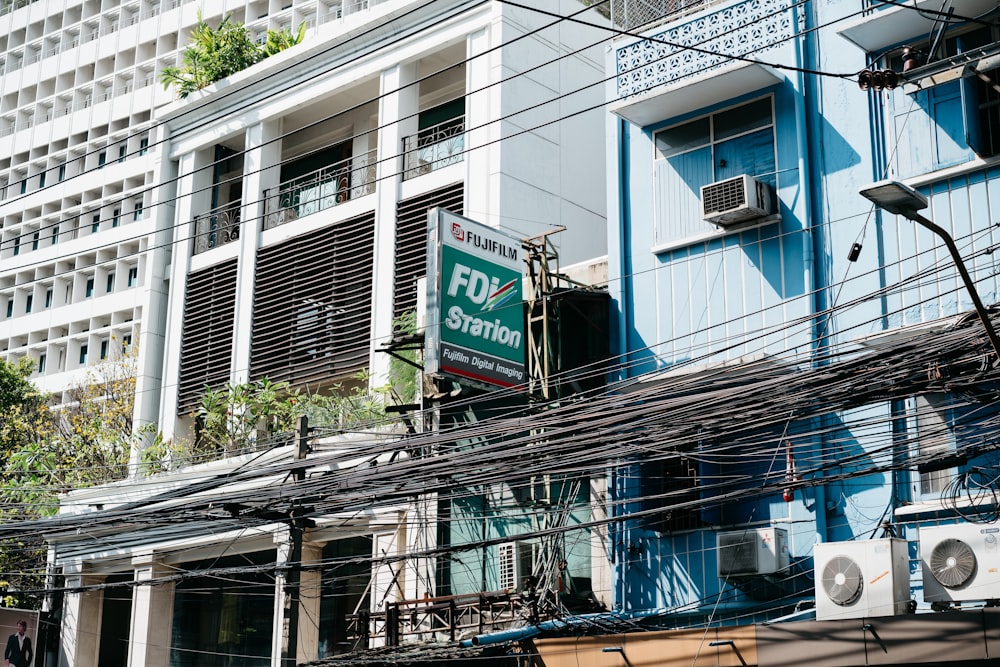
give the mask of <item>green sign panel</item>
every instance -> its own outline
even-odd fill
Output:
[[[427,341],[426,369],[433,374],[447,375],[485,385],[509,387],[525,383],[525,324],[522,289],[524,268],[519,241],[497,230],[439,209],[432,209],[429,214]]]

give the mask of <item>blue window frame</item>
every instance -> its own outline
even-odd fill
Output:
[[[655,159],[656,243],[672,242],[709,231],[710,227],[702,219],[699,190],[704,185],[744,174],[748,174],[775,186],[776,159],[773,102],[769,96],[663,129],[654,134]]]

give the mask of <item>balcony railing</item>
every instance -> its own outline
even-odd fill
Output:
[[[464,115],[425,129],[403,139],[404,161],[403,179],[407,180],[462,161],[464,157],[465,145],[465,124]]]
[[[238,239],[240,232],[240,221],[241,201],[237,200],[198,216],[195,219],[195,240],[194,255],[223,245]]]
[[[628,30],[655,23],[667,22],[722,1],[723,0],[612,0],[611,5],[612,22],[623,29]]]
[[[333,207],[348,200],[374,192],[376,171],[376,152],[372,150],[357,156],[349,158],[280,184],[277,188],[271,188],[264,191],[265,206],[264,229],[268,229]]]

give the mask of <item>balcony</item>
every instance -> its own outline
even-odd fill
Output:
[[[195,218],[195,239],[194,254],[198,254],[234,241],[239,238],[240,228],[241,200],[237,200],[212,210]]]
[[[615,52],[617,100],[611,104],[610,111],[640,126],[645,126],[771,86],[779,82],[779,75],[766,66],[750,61],[758,59],[776,59],[776,55],[764,55],[771,51],[782,48],[792,49],[799,20],[793,0],[747,0],[709,12],[701,12],[685,21],[673,21],[664,29],[651,34],[648,39],[636,39],[622,44]],[[750,60],[737,60],[731,56],[744,57]],[[706,1],[702,6],[714,4]]]
[[[464,115],[444,121],[403,139],[404,162],[403,181],[461,162],[464,158],[465,144],[465,128]]]
[[[276,188],[264,189],[265,206],[264,229],[270,229],[286,223],[333,207],[346,201],[374,192],[376,176],[376,158],[375,149],[358,156],[352,157],[282,183]]]

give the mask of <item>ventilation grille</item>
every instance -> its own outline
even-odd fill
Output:
[[[706,214],[728,212],[745,207],[747,203],[747,192],[742,180],[738,178],[714,183],[705,187],[702,193],[704,210]]]
[[[968,583],[975,573],[977,562],[973,549],[963,541],[957,539],[949,538],[941,541],[934,548],[929,559],[929,563],[933,576],[941,585],[952,589],[959,588]]]
[[[237,261],[233,259],[190,274],[186,284],[182,332],[177,411],[179,415],[188,414],[197,408],[205,387],[217,388],[229,381],[233,342]]]
[[[758,573],[758,555],[757,536],[754,531],[739,533],[728,533],[719,535],[719,563],[718,570],[720,576],[754,574]]]
[[[864,583],[860,566],[852,559],[843,555],[838,555],[831,558],[824,567],[821,576],[823,589],[831,601],[840,606],[848,606],[856,602],[861,595]]]
[[[266,376],[275,381],[287,381],[296,386],[331,383],[344,378],[368,364],[371,333],[372,286],[374,257],[374,213],[368,213],[260,250],[256,270],[250,371],[253,378]]]
[[[417,306],[417,281],[426,276],[427,230],[427,212],[430,208],[439,207],[459,215],[463,215],[464,183],[458,183],[400,202],[397,207],[397,215],[395,249],[395,272],[393,313],[395,318]]]

